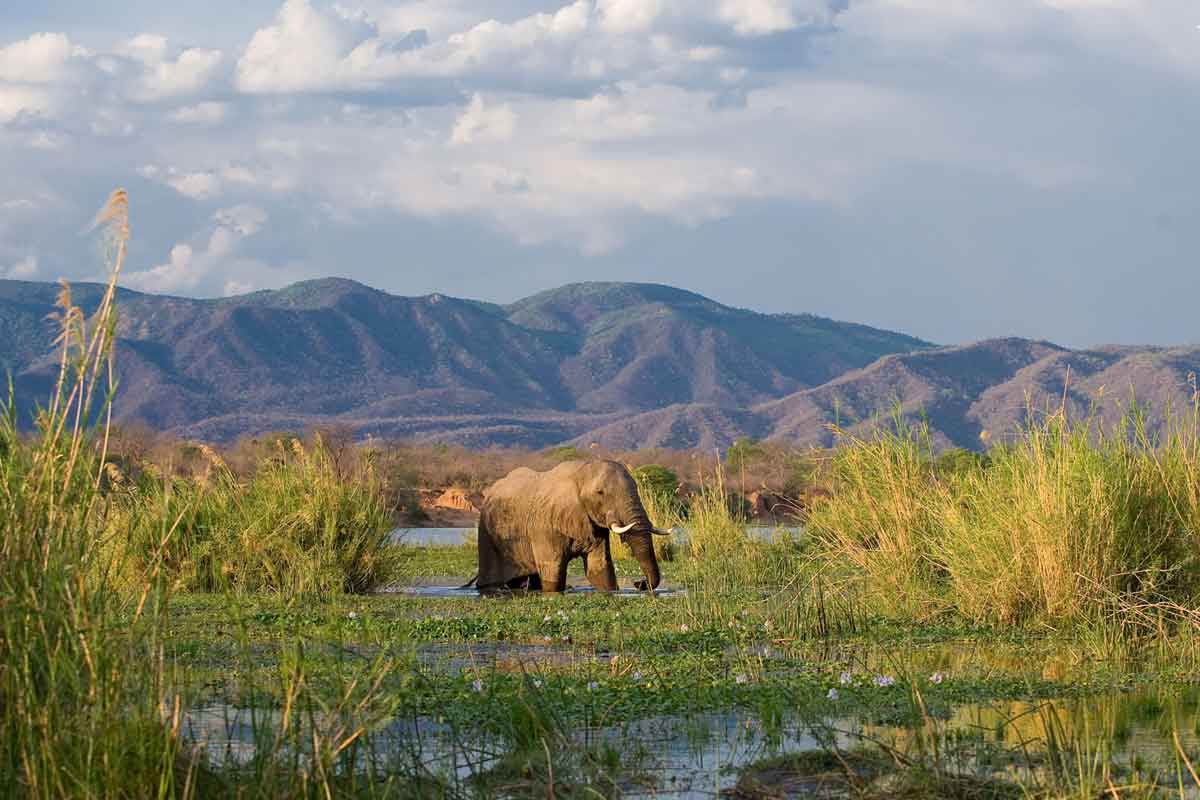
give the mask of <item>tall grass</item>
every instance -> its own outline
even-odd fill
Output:
[[[196,483],[182,499],[167,485],[154,512],[132,517],[121,495],[124,478],[106,461],[113,381],[114,295],[129,236],[127,197],[119,190],[98,217],[111,250],[111,277],[98,309],[90,320],[73,304],[66,284],[59,297],[59,379],[31,437],[21,433],[11,388],[0,417],[0,797],[377,797],[403,794],[420,765],[377,764],[371,756],[370,729],[389,717],[396,704],[381,696],[380,686],[393,668],[385,649],[366,670],[355,664],[351,674],[332,673],[334,686],[319,693],[302,657],[280,676],[281,715],[256,709],[257,716],[274,721],[255,732],[259,745],[251,762],[241,767],[209,765],[203,748],[185,743],[183,698],[166,653],[172,585],[190,552],[179,543],[180,533],[223,501],[210,501]],[[281,524],[286,543],[277,549],[291,557],[301,544],[320,548],[338,541],[347,562],[291,564],[285,559],[233,570],[235,574],[269,575],[283,587],[288,572],[345,589],[362,585],[383,569],[368,551],[377,544],[381,507],[370,493],[334,490],[320,455],[295,453],[296,463],[269,469],[236,496],[244,520],[252,520],[259,534]],[[119,522],[132,523],[142,538],[137,564],[131,564],[132,549],[115,543],[132,532]]]
[[[151,477],[115,486],[109,528],[115,549],[121,549],[128,581],[136,582],[154,568],[161,568],[180,590],[192,591],[274,592],[288,596],[370,592],[398,578],[403,554],[400,545],[390,540],[394,517],[372,463],[368,460],[350,471],[336,467],[318,435],[309,451],[295,438],[286,446],[279,441],[274,457],[264,459],[250,477],[241,482],[215,453],[202,447],[210,464],[197,478],[158,479]]]
[[[161,622],[161,587],[149,580],[133,595],[113,592],[95,532],[102,499],[98,491],[106,446],[105,426],[94,427],[91,413],[97,409],[106,420],[113,386],[112,345],[115,317],[113,298],[128,236],[126,196],[116,192],[97,221],[106,227],[112,256],[112,277],[96,314],[88,321],[75,305],[65,284],[58,300],[60,375],[48,406],[39,414],[34,440],[27,445],[18,431],[16,409],[11,393],[0,422],[0,587],[0,796],[106,796],[114,786],[142,786],[145,794],[171,793],[186,780],[186,765],[178,765],[178,728],[161,717],[165,669],[155,630]]]
[[[1197,560],[1197,487],[1200,483],[1197,415],[1171,419],[1161,435],[1150,435],[1143,411],[1132,405],[1118,422],[1105,425],[1097,415],[1071,420],[1064,407],[1044,415],[1032,413],[1013,443],[993,449],[989,458],[941,475],[935,470],[924,429],[879,430],[862,439],[845,435],[833,459],[834,494],[815,507],[809,524],[831,562],[847,563],[869,591],[877,611],[898,616],[920,616],[949,610],[972,620],[995,623],[1098,624],[1120,616],[1123,606],[1166,601],[1191,602],[1200,587]]]

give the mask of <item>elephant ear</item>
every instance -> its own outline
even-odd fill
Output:
[[[577,485],[573,482],[554,482],[538,500],[541,505],[540,513],[545,514],[549,526],[555,533],[589,546],[594,537],[594,528],[581,502]]]

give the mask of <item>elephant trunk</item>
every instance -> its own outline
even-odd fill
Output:
[[[655,553],[652,532],[654,528],[639,499],[631,503],[624,514],[628,524],[632,524],[632,530],[622,537],[641,567],[646,579],[647,588],[654,589],[660,584],[661,576]]]
[[[648,589],[656,589],[660,582],[661,576],[655,553],[652,534],[648,531],[642,530],[628,535],[624,540],[639,563],[645,576]]]

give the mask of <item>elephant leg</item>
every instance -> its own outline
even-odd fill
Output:
[[[567,587],[566,578],[568,564],[568,555],[557,541],[551,540],[535,540],[532,544],[532,554],[543,592],[561,592]]]
[[[539,563],[539,568],[541,587],[541,591],[555,593],[564,591],[567,586],[566,580],[567,566],[568,562],[565,558],[561,558],[554,562]]]
[[[616,591],[618,587],[614,566],[611,559],[607,540],[603,546],[584,556],[586,573],[589,582],[596,590],[608,592]]]

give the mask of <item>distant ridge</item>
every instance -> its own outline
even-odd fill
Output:
[[[1132,385],[1142,400],[1188,401],[1187,373],[1200,370],[1200,350],[1108,347],[1076,352],[1046,343],[1009,338],[944,349],[903,334],[802,314],[765,314],[729,307],[676,287],[637,283],[577,283],[537,294],[506,306],[442,295],[400,297],[342,278],[326,278],[230,298],[200,300],[120,291],[116,418],[189,437],[212,440],[326,424],[348,425],[364,435],[486,445],[544,446],[566,442],[599,443],[608,448],[724,446],[740,435],[827,444],[834,417],[851,427],[868,425],[898,402],[908,416],[926,415],[940,445],[976,446],[981,430],[1008,431],[1023,415],[1026,397],[1059,397],[1068,365],[1071,372],[1070,402],[1083,404],[1102,385],[1118,394]],[[58,290],[56,284],[0,280],[0,368],[12,373],[26,420],[35,402],[46,397],[55,366],[47,347],[54,335],[46,319]],[[101,286],[76,283],[72,296],[88,313],[99,301]]]

